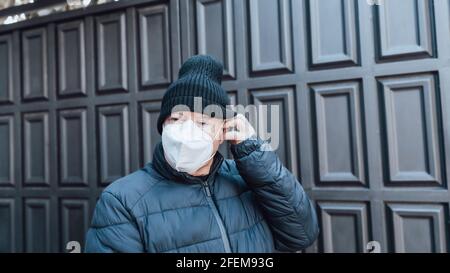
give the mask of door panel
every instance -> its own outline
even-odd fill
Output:
[[[315,203],[321,227],[320,239],[306,252],[367,252],[367,242],[378,241],[382,252],[446,252],[449,248],[448,227],[450,194],[448,187],[450,163],[450,2],[440,0],[385,0],[382,5],[370,5],[364,0],[187,0],[140,1],[97,6],[86,10],[29,20],[16,26],[0,26],[0,252],[64,252],[68,241],[83,241],[99,194],[110,183],[151,161],[154,147],[162,139],[156,128],[162,97],[169,84],[176,79],[182,62],[194,54],[211,54],[224,63],[223,85],[234,104],[264,106],[275,111],[253,124],[267,137],[279,130],[276,152],[282,161],[298,178]],[[219,149],[228,158],[232,157],[226,144]]]

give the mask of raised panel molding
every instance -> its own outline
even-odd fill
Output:
[[[141,67],[141,85],[144,87],[148,87],[156,85],[167,84],[171,82],[171,66],[170,43],[169,13],[167,5],[156,5],[138,10],[139,18],[140,42],[140,53],[141,59],[140,63]]]
[[[86,71],[85,58],[86,60],[85,49],[84,22],[80,20],[71,22],[58,25],[57,29],[58,43],[58,94],[62,96],[79,95],[86,95]]]
[[[87,170],[88,172],[87,145],[86,111],[86,109],[71,109],[69,110],[62,110],[59,114],[59,146],[60,182],[62,186],[73,186],[77,185],[88,186]]]
[[[155,146],[162,139],[157,129],[157,121],[160,111],[161,105],[161,101],[153,101],[141,103],[141,120],[142,124],[141,126],[142,130],[141,134],[143,151],[142,149],[142,165],[146,164],[146,163],[151,161]]]
[[[24,208],[25,213],[24,214],[25,220],[24,218],[25,238],[24,237],[25,244],[25,252],[34,252],[39,253],[46,252],[50,252],[50,206],[50,199],[32,198],[29,199],[25,199]]]
[[[250,74],[258,73],[279,72],[293,72],[293,70],[291,17],[291,0],[285,0],[274,1],[270,0],[250,0],[248,5],[249,27],[251,62],[251,69]]]
[[[440,130],[438,124],[438,93],[436,89],[434,75],[430,74],[422,74],[424,75],[405,76],[379,79],[383,99],[382,103],[384,118],[385,142],[387,146],[386,161],[388,168],[388,183],[392,185],[403,185],[407,184],[416,185],[442,186],[440,150],[442,150],[439,139]]]
[[[235,47],[234,40],[235,32],[233,24],[233,4],[232,0],[197,0],[196,3],[197,25],[197,32],[198,54],[208,54],[213,55],[223,63],[224,67],[224,79],[235,79]]]
[[[65,198],[60,201],[60,207],[61,235],[62,241],[60,244],[61,248],[61,252],[66,251],[65,247],[69,241],[76,241],[80,243],[83,250],[84,248],[85,238],[85,234],[89,227],[90,220],[89,211],[88,200],[80,199]]]
[[[396,253],[435,252],[441,252],[445,253],[447,250],[447,244],[446,233],[448,229],[448,220],[443,204],[417,204],[389,203],[387,208],[391,225],[389,230],[392,240],[393,249]]]
[[[13,103],[13,92],[14,88],[13,75],[13,54],[12,35],[2,35],[0,38],[0,60],[2,60],[0,63],[0,104],[5,103]]]
[[[24,186],[50,186],[49,175],[49,146],[50,144],[49,139],[48,112],[36,112],[34,113],[27,113],[23,115],[23,141],[24,153],[23,157],[24,161]]]
[[[47,52],[47,33],[45,28],[38,28],[36,29],[28,30],[22,33],[22,57],[23,93],[23,99],[25,100],[48,99],[48,81]]]
[[[355,184],[361,186],[366,186],[364,174],[364,160],[363,137],[361,97],[360,82],[344,82],[342,83],[332,83],[312,85],[312,89],[315,105],[315,117],[317,154],[318,164],[319,183],[325,185],[331,185],[339,183]]]
[[[0,253],[11,253],[16,251],[16,245],[15,240],[17,232],[15,221],[16,221],[15,214],[16,216],[15,208],[15,204],[14,199],[6,198],[0,198]]]
[[[322,235],[323,251],[327,253],[335,253],[342,252],[346,253],[351,252],[360,253],[367,252],[366,247],[370,237],[369,230],[369,220],[367,204],[365,203],[341,202],[327,202],[319,201],[318,205],[320,213],[320,217],[322,224]]]
[[[96,18],[96,27],[97,33],[96,37],[97,41],[97,56],[96,60],[97,64],[98,88],[98,93],[121,92],[128,92],[127,73],[127,47],[125,15],[124,13],[113,13],[105,15]]]
[[[359,24],[357,16],[358,5],[357,1],[351,0],[309,0],[308,3],[309,34],[310,38],[310,48],[311,52],[310,61],[311,66],[325,68],[330,67],[354,65],[358,65],[359,43]]]
[[[376,23],[379,41],[379,59],[409,59],[413,57],[433,57],[434,53],[434,11],[434,0],[404,0],[402,1],[384,1],[382,5],[377,5],[376,10],[377,18]]]
[[[114,105],[112,106],[105,106],[98,108],[98,132],[100,168],[100,183],[104,186],[129,173],[130,168],[129,145],[128,105]]]
[[[276,87],[272,88],[251,90],[250,92],[253,102],[257,109],[258,113],[257,123],[255,128],[257,131],[259,136],[266,140],[270,137],[272,149],[274,149],[284,164],[296,175],[298,175],[298,168],[297,161],[298,157],[297,152],[297,143],[295,129],[295,117],[296,113],[294,101],[295,101],[294,88],[292,87]],[[274,126],[278,126],[278,128],[269,128],[268,117],[270,117],[270,124]],[[267,107],[267,113],[262,112],[263,106]],[[271,134],[277,134],[277,131],[279,135],[266,135],[266,133]],[[275,141],[274,136],[278,137],[278,141]],[[274,147],[275,144],[279,147]]]
[[[0,116],[0,179],[0,186],[15,186],[14,171],[14,164],[15,160],[14,145],[15,140],[14,136],[13,115],[7,115],[3,116]]]

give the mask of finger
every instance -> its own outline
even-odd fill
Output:
[[[239,129],[239,127],[240,127],[238,123],[240,121],[238,121],[234,118],[229,120],[228,120],[224,123],[224,127],[223,125],[225,131],[230,131],[234,129]]]
[[[236,127],[241,129],[245,127],[245,125],[249,123],[247,119],[246,119],[244,115],[240,114],[239,114],[235,117],[225,121],[225,126],[228,127]]]
[[[226,126],[234,126],[236,123],[237,122],[236,117],[235,117],[225,120],[224,124],[224,128]]]
[[[242,114],[237,114],[235,118],[238,119],[242,120],[247,121],[247,118]]]
[[[224,134],[224,140],[231,141],[242,140],[243,138],[243,134],[237,131],[230,131]]]

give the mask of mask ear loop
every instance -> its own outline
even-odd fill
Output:
[[[218,151],[216,151],[206,160],[205,160],[203,165],[202,166],[202,167],[215,156]],[[216,140],[217,135],[220,131],[220,129],[215,133],[214,137],[211,138],[214,143],[215,138]],[[220,127],[221,128],[223,128],[223,126],[225,123],[225,121],[223,121]]]
[[[223,127],[225,123],[225,119],[224,122],[223,120],[220,126],[219,130],[217,130],[213,138],[213,140],[215,140],[218,134],[222,129],[223,132]]]

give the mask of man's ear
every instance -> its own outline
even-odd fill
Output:
[[[213,140],[217,141],[216,140],[218,141],[218,145],[221,145],[224,141],[224,133],[219,131],[217,135],[216,133],[216,138]]]

